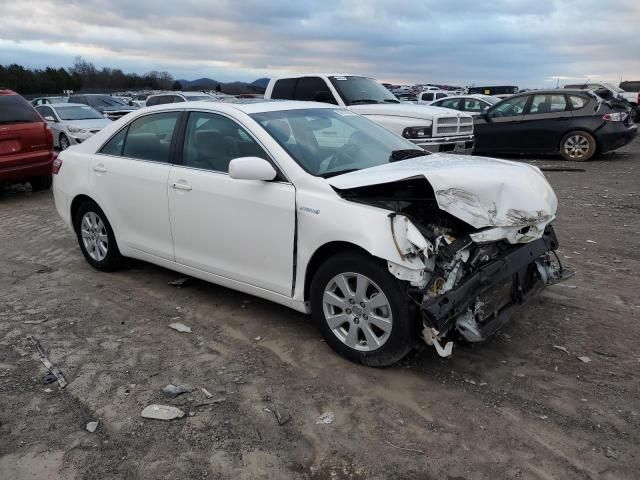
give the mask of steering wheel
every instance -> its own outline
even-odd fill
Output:
[[[359,151],[359,147],[351,143],[347,143],[338,150],[333,156],[330,160],[326,167],[326,171],[329,172],[333,170],[338,166],[354,162],[354,155]]]

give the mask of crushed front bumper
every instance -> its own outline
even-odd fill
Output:
[[[450,290],[441,295],[434,297],[425,296],[420,309],[426,326],[443,335],[455,328],[469,341],[482,341],[495,332],[508,321],[515,311],[539,293],[545,286],[569,278],[573,274],[561,268],[552,275],[545,265],[547,255],[557,249],[558,243],[552,227],[547,225],[544,235],[539,239],[518,247],[482,266]]]
[[[460,154],[470,154],[473,152],[474,144],[474,135],[463,135],[461,136],[433,137],[416,139],[410,139],[415,145],[426,151],[434,153],[444,152]]]

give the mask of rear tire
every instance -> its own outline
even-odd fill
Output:
[[[597,149],[596,139],[586,131],[573,131],[566,134],[562,139],[560,143],[560,153],[565,160],[572,161],[586,161],[592,158]]]
[[[80,205],[74,219],[74,225],[79,245],[82,252],[85,258],[90,265],[99,270],[107,272],[118,270],[122,264],[122,257],[119,251],[113,230],[104,213],[96,203],[92,201],[86,201]]]
[[[316,272],[311,285],[311,304],[312,316],[327,343],[338,353],[351,361],[365,365],[378,367],[391,365],[403,358],[411,349],[415,341],[415,318],[411,313],[409,306],[409,299],[403,285],[389,273],[383,262],[354,251],[339,254],[327,260]]]
[[[35,177],[30,180],[31,187],[34,192],[49,190],[51,188],[53,180],[52,175],[43,176]]]

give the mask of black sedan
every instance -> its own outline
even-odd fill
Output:
[[[629,111],[612,105],[591,92],[586,91],[561,89],[557,90],[535,91],[514,95],[493,106],[475,120],[475,152],[489,154],[512,153],[535,154],[561,154],[566,160],[577,161],[585,161],[597,153],[602,153],[622,147],[632,141],[637,136],[637,128],[633,122]]]

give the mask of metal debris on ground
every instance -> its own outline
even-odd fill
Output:
[[[93,433],[95,432],[99,424],[99,422],[97,421],[90,421],[92,422],[88,422],[85,427],[88,432]]]
[[[618,457],[618,456],[617,452],[610,447],[607,447],[605,453],[606,457],[614,459],[617,459]]]
[[[207,399],[209,399],[213,397],[213,394],[209,392],[206,388],[202,387],[201,390],[203,394],[204,394]]]
[[[333,412],[327,411],[329,412],[326,412],[321,415],[320,416],[316,422],[316,424],[331,424],[334,422],[335,418],[335,414]]]
[[[183,411],[176,407],[165,405],[152,404],[146,407],[142,410],[141,416],[145,418],[161,420],[169,420],[178,419],[184,417],[185,413]]]
[[[190,333],[192,332],[191,327],[185,325],[179,322],[175,322],[168,325],[170,329],[171,328],[179,332],[184,333]]]
[[[33,336],[29,336],[28,339],[29,342],[34,351],[40,356],[40,360],[51,373],[55,376],[61,390],[67,386],[67,382],[64,376],[59,368],[54,364],[50,361],[43,348],[39,341]]]
[[[21,323],[25,324],[31,324],[36,325],[41,324],[48,321],[50,319],[47,317],[44,318],[36,320],[26,320]]]
[[[596,241],[587,239],[586,242],[589,243],[593,244],[597,244],[597,242]]]
[[[185,393],[189,393],[193,391],[192,387],[185,385],[177,385],[169,384],[164,387],[161,390],[164,396],[170,398],[174,398],[181,394]]]
[[[578,359],[584,363],[588,363],[592,361],[591,360],[589,357],[585,356],[577,356]]]
[[[402,447],[395,445],[390,442],[386,440],[385,441],[386,443],[393,448],[409,452],[419,453],[420,454],[424,454],[424,451],[419,450],[415,449]]]
[[[255,341],[259,341],[263,338],[261,336],[257,336],[255,337],[254,338]]]
[[[222,397],[219,398],[210,400],[207,400],[194,405],[194,408],[196,408],[213,405],[213,404],[217,404],[222,403],[226,401],[226,398]]]
[[[284,425],[290,421],[292,416],[287,413],[282,414],[276,407],[273,411],[275,417],[277,421],[280,426]]]
[[[47,385],[53,383],[57,381],[57,379],[56,375],[50,372],[48,372],[42,379],[42,383],[43,385]]]
[[[553,348],[557,349],[569,355],[569,352],[567,348],[562,346],[557,345],[553,345]]]
[[[181,288],[184,286],[186,286],[191,282],[192,278],[190,277],[183,277],[176,280],[169,282],[168,281],[168,285],[179,288]]]

